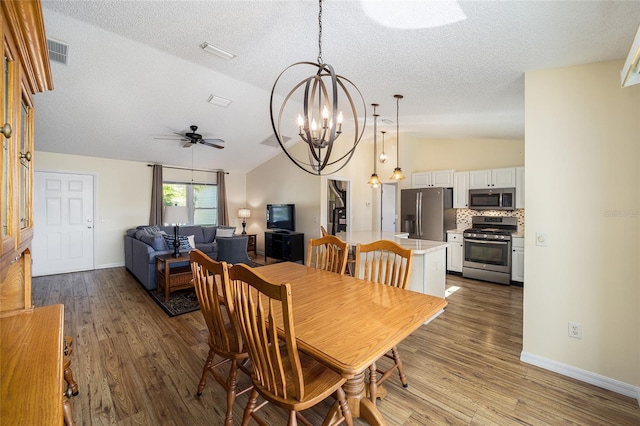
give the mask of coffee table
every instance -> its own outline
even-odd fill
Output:
[[[156,255],[157,287],[158,294],[164,290],[164,300],[168,303],[170,293],[174,291],[193,287],[192,270],[191,272],[189,253],[180,253],[180,256],[176,258],[172,254]],[[187,262],[187,265],[183,265],[171,267],[171,264]]]

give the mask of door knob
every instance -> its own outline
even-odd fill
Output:
[[[0,133],[2,133],[3,134],[5,138],[10,138],[12,133],[12,129],[10,124],[9,123],[5,123],[1,128],[0,126]]]

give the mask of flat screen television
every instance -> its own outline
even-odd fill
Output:
[[[295,231],[295,204],[267,204],[266,213],[267,229],[278,229],[282,230]]]

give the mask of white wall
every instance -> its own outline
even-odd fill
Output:
[[[640,382],[640,86],[620,88],[621,60],[565,68],[527,72],[525,81],[526,135],[525,139],[526,195],[526,239],[523,356],[536,359],[543,364],[560,366],[560,370],[594,373],[598,381],[612,379],[634,397]],[[582,340],[568,337],[568,321],[582,323]],[[535,232],[547,232],[548,247],[535,246]]]
[[[103,268],[124,265],[124,251],[123,236],[126,229],[140,225],[148,224],[150,212],[152,167],[147,167],[147,163],[115,160],[93,157],[58,154],[40,151],[35,151],[34,157],[34,170],[56,171],[70,173],[80,172],[96,174],[95,239],[95,268]],[[230,224],[241,230],[241,220],[236,217],[237,209],[244,206],[246,197],[245,190],[246,186],[245,175],[226,174],[227,199],[230,215]],[[162,178],[186,181],[191,181],[191,173],[180,170],[164,169]],[[215,173],[194,173],[194,181],[203,182],[215,182]]]

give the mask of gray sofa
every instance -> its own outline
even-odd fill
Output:
[[[127,230],[124,237],[125,251],[125,266],[148,291],[157,288],[156,275],[156,255],[169,254],[173,252],[173,247],[167,244],[167,238],[163,234],[171,238],[174,234],[174,226],[140,226]],[[179,236],[194,236],[195,247],[216,261],[218,254],[218,245],[216,239],[217,230],[222,228],[229,229],[236,229],[223,226],[180,226],[179,231]],[[183,240],[180,251],[186,253],[192,248]],[[243,251],[245,256],[247,247],[245,242]],[[239,235],[230,238],[241,238]],[[175,264],[174,266],[180,266],[183,264]]]

